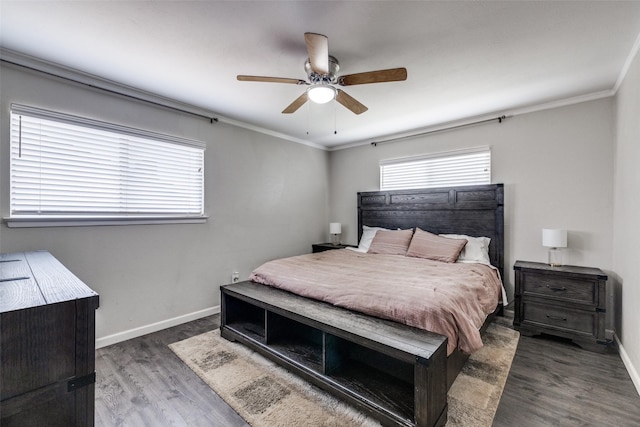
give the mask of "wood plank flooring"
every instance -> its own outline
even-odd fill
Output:
[[[640,399],[619,356],[615,354],[603,355],[586,351],[566,342],[554,339],[521,337],[518,348],[494,422],[495,427],[512,426],[526,427],[551,426],[640,426]],[[218,327],[220,318],[216,315],[97,350],[96,355],[96,427],[127,426],[179,426],[241,427],[248,426],[241,418],[169,350],[167,345]]]
[[[615,353],[605,355],[584,350],[566,340],[550,337],[521,337],[517,350],[494,422],[495,427],[517,426],[522,427],[554,426],[640,426],[640,398],[619,355]]]
[[[153,427],[176,426],[239,427],[248,425],[167,347],[170,343],[179,341],[219,327],[219,314],[195,321],[96,350],[96,387],[95,418],[97,427],[126,426],[148,426]]]

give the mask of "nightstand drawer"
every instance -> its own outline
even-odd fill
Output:
[[[594,334],[596,319],[596,312],[573,310],[562,307],[549,306],[527,302],[523,304],[524,319],[523,324],[532,323],[540,326],[551,327],[591,336]]]
[[[597,303],[596,298],[596,282],[583,279],[570,278],[557,275],[553,276],[546,274],[538,274],[530,272],[523,276],[522,290],[525,295],[530,295],[550,297],[554,299],[587,304],[591,306]]]

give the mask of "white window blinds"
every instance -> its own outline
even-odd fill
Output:
[[[386,160],[380,161],[380,190],[408,189],[485,184],[489,184],[491,180],[491,153],[489,147],[482,147],[472,149],[399,159]]]
[[[204,143],[159,134],[14,104],[11,113],[10,218],[137,218],[169,218],[203,216],[204,194]]]

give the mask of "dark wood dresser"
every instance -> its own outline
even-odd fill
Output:
[[[571,339],[575,343],[585,349],[601,352],[607,351],[610,343],[605,337],[606,309],[606,290],[607,276],[600,269],[587,267],[571,266],[553,267],[547,264],[533,262],[517,261],[514,266],[515,274],[515,308],[514,327],[524,335],[534,335],[544,333]]]
[[[0,423],[3,427],[18,426],[94,426],[95,339],[95,312],[99,304],[99,296],[76,277],[47,251],[0,254]]]

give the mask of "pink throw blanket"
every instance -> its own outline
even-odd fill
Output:
[[[360,253],[344,249],[304,255],[270,261],[257,268],[250,276],[250,280],[369,315],[394,321],[448,336],[448,354],[452,353],[456,347],[468,354],[483,347],[479,330],[488,314],[494,311],[500,298],[502,286],[498,273],[490,267],[482,264],[447,263],[397,255],[389,255]]]

